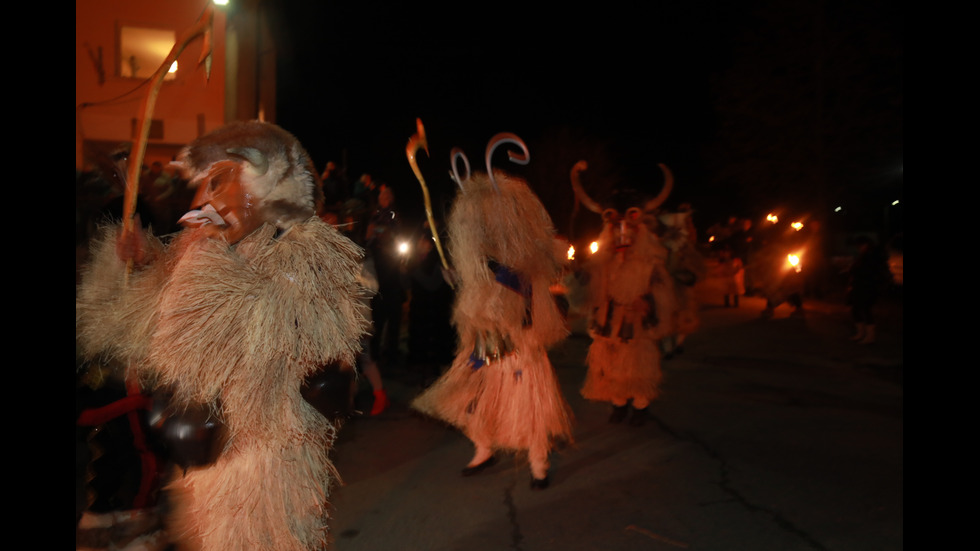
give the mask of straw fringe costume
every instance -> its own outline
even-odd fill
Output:
[[[674,348],[681,346],[687,336],[697,331],[701,324],[700,313],[700,304],[698,300],[695,286],[686,279],[681,280],[677,278],[676,273],[683,273],[685,279],[690,270],[682,267],[680,271],[669,270],[674,278],[674,283],[677,309],[675,313],[674,325],[676,330]],[[699,280],[706,272],[702,269],[698,276]],[[684,259],[679,259],[679,262],[684,262]],[[671,267],[675,266],[672,261]]]
[[[226,445],[215,463],[175,473],[167,489],[174,507],[167,528],[180,549],[229,550],[295,550],[324,549],[328,544],[328,493],[339,478],[328,456],[338,428],[302,398],[301,386],[306,377],[334,361],[352,365],[360,338],[368,326],[359,299],[365,291],[357,280],[361,249],[314,215],[281,227],[265,222],[233,244],[206,232],[216,225],[185,228],[168,245],[149,235],[148,260],[129,274],[115,247],[119,227],[105,227],[102,239],[93,245],[92,263],[86,269],[75,301],[78,342],[89,357],[110,356],[123,361],[146,388],[164,386],[172,389],[176,403],[206,405],[226,427]],[[284,155],[282,148],[273,155],[266,177],[295,176],[278,182],[275,193],[297,181],[298,189],[309,189],[311,182],[302,174],[276,165]],[[262,136],[276,135],[270,125],[242,126]]]
[[[460,337],[457,355],[450,369],[411,404],[415,409],[458,427],[479,450],[528,451],[534,479],[546,479],[549,453],[556,441],[571,441],[571,414],[545,349],[567,336],[567,328],[548,287],[560,278],[565,247],[556,239],[553,225],[543,206],[523,180],[495,171],[498,193],[483,173],[461,183],[464,190],[458,197],[448,219],[450,250],[459,281],[453,319]]]
[[[665,266],[667,251],[652,233],[642,226],[630,247],[620,253],[615,250],[612,226],[606,225],[598,240],[600,248],[592,258],[590,287],[593,317],[590,330],[593,341],[587,356],[588,371],[580,394],[588,400],[610,402],[615,406],[625,406],[630,399],[636,409],[643,409],[658,396],[662,374],[659,340],[674,333],[673,320],[677,307],[673,281]]]
[[[356,282],[358,249],[316,217],[275,239],[273,227],[265,225],[232,248],[219,240],[197,238],[195,230],[185,230],[169,248],[156,241],[157,260],[148,268],[130,275],[128,286],[122,286],[126,267],[116,256],[114,246],[115,228],[109,228],[93,255],[94,260],[80,290],[77,312],[83,346],[94,354],[103,351],[127,360],[146,383],[173,386],[179,400],[214,405],[231,438],[216,464],[191,470],[170,484],[179,511],[171,530],[207,549],[319,549],[326,546],[329,490],[338,477],[327,455],[338,430],[300,396],[301,381],[334,358],[352,362],[357,341],[365,322],[355,300],[361,291]]]
[[[687,336],[695,332],[700,326],[700,308],[695,285],[705,277],[707,271],[703,256],[696,248],[696,244],[690,233],[682,229],[687,225],[691,225],[689,213],[680,213],[661,217],[666,229],[661,242],[666,248],[668,252],[666,267],[671,276],[671,282],[674,289],[676,309],[673,314],[672,322],[675,333],[664,340],[662,348],[666,357],[683,351],[683,344]]]

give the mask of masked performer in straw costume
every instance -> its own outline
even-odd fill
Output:
[[[591,345],[587,357],[588,371],[580,394],[588,400],[611,402],[614,409],[608,421],[615,423],[621,422],[627,414],[631,401],[634,412],[629,421],[631,425],[638,426],[644,424],[648,405],[659,395],[659,385],[662,378],[660,340],[674,333],[673,315],[677,309],[673,283],[666,267],[668,252],[642,220],[665,200],[672,187],[672,177],[666,166],[660,165],[666,177],[664,187],[657,197],[647,200],[636,190],[622,190],[614,196],[611,207],[603,208],[586,195],[579,180],[579,173],[587,168],[585,161],[579,161],[571,171],[573,187],[580,201],[589,209],[603,216],[604,226],[598,240],[598,250],[590,260]]]
[[[674,334],[664,338],[661,342],[661,348],[666,359],[683,352],[686,338],[700,327],[700,306],[696,294],[696,284],[706,275],[706,267],[702,254],[697,250],[696,235],[692,220],[692,212],[688,205],[682,205],[678,212],[657,214],[660,242],[666,247],[668,254],[666,265],[674,291],[676,309],[671,317]]]
[[[327,364],[353,364],[360,337],[368,328],[359,300],[364,291],[357,281],[361,250],[315,215],[315,195],[319,187],[309,157],[295,137],[275,125],[260,122],[232,123],[196,140],[181,152],[178,162],[185,178],[198,189],[191,210],[180,221],[186,227],[168,243],[137,230],[131,234],[109,226],[95,249],[78,293],[76,316],[80,345],[89,356],[106,355],[122,359],[147,387],[171,387],[176,403],[205,405],[225,427],[227,440],[215,462],[176,473],[168,488],[174,510],[168,526],[180,549],[233,550],[323,550],[328,544],[328,494],[338,476],[328,456],[338,428],[301,397],[302,382]]]
[[[453,151],[453,172],[461,190],[451,209],[447,225],[451,258],[458,275],[453,319],[460,337],[456,358],[448,371],[413,402],[413,408],[458,427],[474,444],[476,452],[462,474],[469,477],[496,463],[495,451],[527,452],[532,475],[531,488],[540,489],[548,487],[549,454],[556,441],[571,439],[571,414],[545,349],[567,336],[567,328],[548,287],[560,278],[566,246],[559,241],[546,210],[523,179],[491,169],[489,160],[495,147],[506,140],[523,147],[524,157],[510,156],[517,162],[527,162],[527,147],[514,135],[498,134],[487,147],[488,174],[468,174],[461,177],[456,172],[456,162],[463,153]]]

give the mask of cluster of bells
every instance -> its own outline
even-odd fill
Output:
[[[184,469],[212,464],[216,461],[227,443],[227,428],[219,417],[220,405],[214,406],[207,404],[184,404],[175,400],[172,392],[167,389],[161,389],[154,392],[148,416],[149,427],[164,450],[168,459]],[[328,419],[339,419],[349,415],[352,410],[352,386],[353,370],[341,369],[338,364],[330,364],[305,380],[301,388],[303,398]]]
[[[475,370],[492,363],[496,362],[513,353],[515,348],[513,343],[509,336],[490,331],[484,331],[477,337],[473,352],[471,354],[470,359],[472,367]]]

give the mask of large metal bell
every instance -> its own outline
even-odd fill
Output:
[[[312,405],[326,418],[333,421],[349,416],[353,409],[354,369],[339,362],[334,362],[325,366],[306,379],[301,388],[301,393],[305,400]]]
[[[177,402],[170,391],[164,389],[154,392],[152,404],[149,415],[149,423],[152,430],[168,459],[184,469],[213,464],[221,454],[227,442],[227,431],[225,425],[219,418],[211,405],[195,403],[185,404]]]

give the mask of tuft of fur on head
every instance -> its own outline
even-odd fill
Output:
[[[196,139],[181,151],[175,164],[191,188],[196,187],[209,173],[215,163],[231,160],[245,164],[242,173],[245,187],[260,203],[263,220],[281,229],[285,229],[314,215],[321,191],[317,173],[310,157],[296,137],[277,125],[260,121],[240,121],[230,123]],[[249,159],[260,158],[266,165],[261,167]]]
[[[461,183],[463,190],[456,197],[447,222],[450,252],[460,280],[454,312],[454,320],[462,329],[462,347],[474,345],[466,340],[481,332],[492,332],[512,338],[517,347],[549,346],[567,335],[567,329],[550,291],[550,286],[558,281],[565,262],[566,245],[558,240],[550,217],[538,198],[523,180],[500,171],[494,171],[499,193],[485,173],[477,173]],[[527,318],[528,303],[512,290],[496,282],[488,263],[491,259],[517,273],[531,288],[531,316]]]
[[[500,171],[494,171],[499,192],[494,188],[486,174],[476,173],[462,184],[463,191],[458,196],[452,208],[447,225],[454,262],[463,279],[490,279],[486,264],[487,259],[492,259],[521,273],[534,277],[556,278],[561,270],[564,251],[556,251],[554,227],[550,217],[538,198],[523,180]]]

